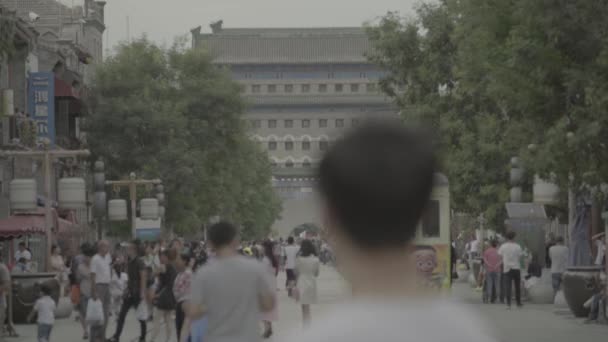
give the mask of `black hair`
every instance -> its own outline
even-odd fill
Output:
[[[267,240],[263,242],[264,254],[264,256],[268,258],[271,262],[272,268],[277,269],[279,265],[279,264],[274,252],[274,244],[271,240]]]
[[[437,252],[435,248],[435,247],[428,245],[416,245],[415,248],[416,251],[427,250],[432,251],[436,253]]]
[[[516,236],[516,233],[513,231],[508,231],[505,235],[505,236],[507,239],[508,240],[514,240]]]
[[[498,246],[498,241],[496,239],[492,239],[490,242],[490,245],[495,248],[496,247]]]
[[[312,255],[316,256],[316,249],[312,241],[307,239],[306,239],[301,242],[300,251],[300,255],[303,257],[307,257]]]
[[[20,242],[19,242],[18,246],[21,246],[26,247],[26,243],[22,241]]]
[[[56,245],[52,245],[51,250],[51,254],[55,252],[57,250],[58,246]]]
[[[557,238],[556,236],[555,242],[558,243],[564,243],[564,238],[562,236],[558,236]]]
[[[287,243],[291,245],[292,244],[294,243],[294,238],[291,236],[289,236],[287,240]]]
[[[52,291],[51,290],[50,286],[46,284],[42,284],[40,287],[40,290],[43,295],[47,296],[51,296]]]
[[[187,266],[189,264],[192,258],[192,254],[189,252],[181,252],[179,256],[181,260],[183,260]]]
[[[237,238],[238,232],[237,228],[233,224],[226,222],[221,222],[213,224],[209,229],[208,234],[209,241],[210,241],[214,248],[219,248],[227,246],[231,243]]]
[[[401,248],[415,237],[416,229],[422,215],[428,204],[433,186],[436,163],[431,140],[422,132],[404,127],[400,122],[389,120],[387,121],[372,121],[360,126],[335,143],[322,159],[318,173],[320,191],[343,232],[358,246],[369,249],[379,249],[387,247]]]

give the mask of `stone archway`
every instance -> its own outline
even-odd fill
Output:
[[[290,235],[294,236],[298,236],[305,232],[315,235],[317,235],[321,234],[321,228],[317,224],[311,223],[305,223],[299,225],[292,229],[292,230]]]
[[[308,192],[309,188],[306,187],[295,190],[286,190],[280,193],[282,202],[282,210],[279,219],[276,220],[271,229],[282,237],[286,237],[290,236],[295,228],[304,224],[318,227],[322,227],[322,224],[320,215],[319,202],[312,191]]]

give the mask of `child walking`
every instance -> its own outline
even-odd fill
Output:
[[[41,287],[41,297],[36,301],[33,309],[28,317],[28,321],[32,321],[36,313],[37,315],[38,342],[50,342],[50,336],[53,326],[55,318],[54,313],[56,307],[56,303],[51,297],[51,288],[47,285],[43,284]]]

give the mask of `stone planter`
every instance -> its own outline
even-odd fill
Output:
[[[57,319],[61,319],[68,318],[71,316],[73,309],[74,306],[72,302],[70,297],[65,297],[65,296],[60,298],[58,302],[55,311],[55,318]]]
[[[40,294],[40,286],[44,284],[48,285],[52,291],[52,298],[58,302],[60,289],[55,273],[21,273],[19,274],[12,274],[12,298],[13,322],[17,324],[26,323],[27,317],[32,310],[35,302],[38,298]]]
[[[531,303],[536,304],[552,304],[554,301],[554,294],[552,286],[551,278],[551,274],[549,269],[544,269],[541,278],[536,278],[536,281],[529,286],[527,290],[528,297]]]
[[[580,267],[569,267],[563,276],[563,286],[564,296],[571,311],[576,317],[587,317],[589,313],[589,310],[583,306],[586,301],[591,298],[596,291],[597,291],[599,275],[602,267],[588,266],[582,266]]]

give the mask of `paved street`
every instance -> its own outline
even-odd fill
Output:
[[[608,333],[608,327],[583,324],[582,320],[573,318],[566,310],[555,310],[552,305],[527,305],[522,309],[507,310],[503,305],[483,305],[478,293],[474,292],[465,284],[456,284],[452,294],[457,300],[474,307],[479,311],[481,317],[493,326],[500,342],[567,342],[578,341],[583,342],[604,341]],[[320,299],[321,303],[314,307],[313,320],[329,310],[334,305],[347,297],[346,287],[336,272],[329,268],[324,268],[319,281]],[[272,340],[281,342],[282,336],[300,328],[300,314],[298,306],[286,296],[285,291],[279,291],[281,320],[276,325],[275,329],[277,336]],[[53,332],[52,341],[79,341],[82,335],[80,327],[71,319],[58,321]],[[18,326],[21,338],[8,340],[18,342],[35,342],[35,326]],[[138,332],[138,326],[131,316],[126,328],[123,340],[128,342],[136,340]],[[108,331],[115,330],[112,323]],[[280,277],[279,284],[284,280]],[[157,340],[162,341],[162,337]]]

